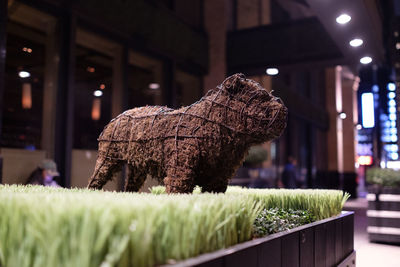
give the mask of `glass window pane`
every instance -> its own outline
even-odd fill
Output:
[[[130,51],[129,55],[128,78],[128,104],[129,108],[138,107],[148,105],[162,105],[162,95],[163,89],[162,82],[162,62],[134,51]]]
[[[97,149],[97,139],[104,127],[111,119],[113,75],[113,44],[102,38],[80,29],[77,29],[76,60],[75,82],[74,101],[74,148],[83,149]]]
[[[190,105],[200,99],[202,95],[202,86],[201,77],[197,76],[178,70],[176,72],[176,89],[177,103],[178,107]]]
[[[5,76],[5,82],[3,114],[4,114],[1,141],[1,147],[21,148],[33,150],[41,148],[44,87],[46,56],[47,32],[50,25],[54,25],[54,18],[22,4],[15,2],[9,9],[9,21],[7,27],[7,38]]]

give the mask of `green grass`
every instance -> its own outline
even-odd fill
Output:
[[[261,202],[263,209],[279,208],[287,210],[291,209],[294,210],[307,210],[318,220],[330,217],[340,213],[344,204],[350,196],[348,193],[344,193],[340,190],[307,189],[250,189],[234,186],[230,186],[227,190],[226,195],[246,196],[251,198],[256,202]],[[165,188],[162,186],[157,186],[150,189],[152,194],[165,194]],[[196,187],[194,193],[200,193],[200,188]]]
[[[81,266],[152,266],[191,257],[249,240],[253,237],[253,224],[258,214],[267,206],[286,207],[310,207],[311,212],[327,217],[338,214],[346,198],[341,191],[307,190],[292,191],[284,190],[249,190],[238,188],[230,188],[226,194],[209,194],[171,195],[162,194],[162,189],[159,190],[160,195],[151,194],[123,193],[41,187],[37,186],[15,186],[0,185],[0,266],[18,266]],[[318,200],[322,208],[316,209]],[[328,208],[333,210],[320,212]]]

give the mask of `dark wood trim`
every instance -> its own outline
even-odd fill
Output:
[[[5,83],[5,71],[6,51],[6,40],[7,32],[6,34],[7,18],[7,13],[8,1],[6,0],[0,0],[0,138],[2,135],[2,127],[3,111],[3,107]],[[0,184],[2,181],[2,170],[3,162],[1,154],[0,155]]]
[[[55,147],[55,160],[60,170],[62,180],[61,182],[63,186],[70,187],[71,183],[71,172],[73,137],[73,133],[74,97],[74,86],[75,64],[75,40],[76,18],[72,13],[59,19],[60,32],[59,41],[60,52],[59,50],[60,58],[59,75],[57,97],[56,122]]]

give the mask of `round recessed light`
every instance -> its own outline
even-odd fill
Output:
[[[270,75],[277,75],[279,72],[280,71],[276,68],[267,68],[266,71],[267,74]]]
[[[395,83],[391,82],[387,84],[387,89],[390,91],[395,91],[396,90],[396,86]]]
[[[398,51],[400,48],[400,43],[398,41],[395,46]]]
[[[343,14],[339,15],[336,19],[336,22],[340,24],[346,24],[351,20],[351,16],[350,16],[347,14]]]
[[[349,42],[350,46],[354,47],[358,47],[362,45],[363,44],[363,40],[358,38],[354,38],[356,39],[353,39]]]
[[[361,130],[362,128],[363,127],[359,124],[357,124],[356,128],[357,130]]]
[[[366,56],[360,59],[360,63],[364,64],[368,64],[372,62],[372,58],[368,56]]]
[[[345,112],[341,112],[340,111],[339,116],[341,119],[346,119],[347,115]]]
[[[159,89],[160,87],[161,86],[157,83],[150,83],[149,86],[150,89],[155,90]]]
[[[31,76],[31,74],[29,72],[25,71],[21,71],[18,73],[19,77],[23,78],[27,78]]]
[[[101,97],[103,94],[104,93],[100,90],[95,90],[93,94],[93,95],[97,97]]]

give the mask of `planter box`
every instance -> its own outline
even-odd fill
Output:
[[[175,264],[165,265],[178,267],[189,266],[216,267],[257,267],[261,266],[266,267],[295,267],[346,266],[348,267],[355,266],[354,235],[354,212],[343,212],[338,216],[326,219],[302,226],[283,232],[256,239],[221,250],[214,252],[201,255]]]
[[[370,241],[393,243],[400,243],[400,188],[391,188],[369,187],[367,196],[368,202],[367,218],[368,216],[368,227],[367,229]]]

